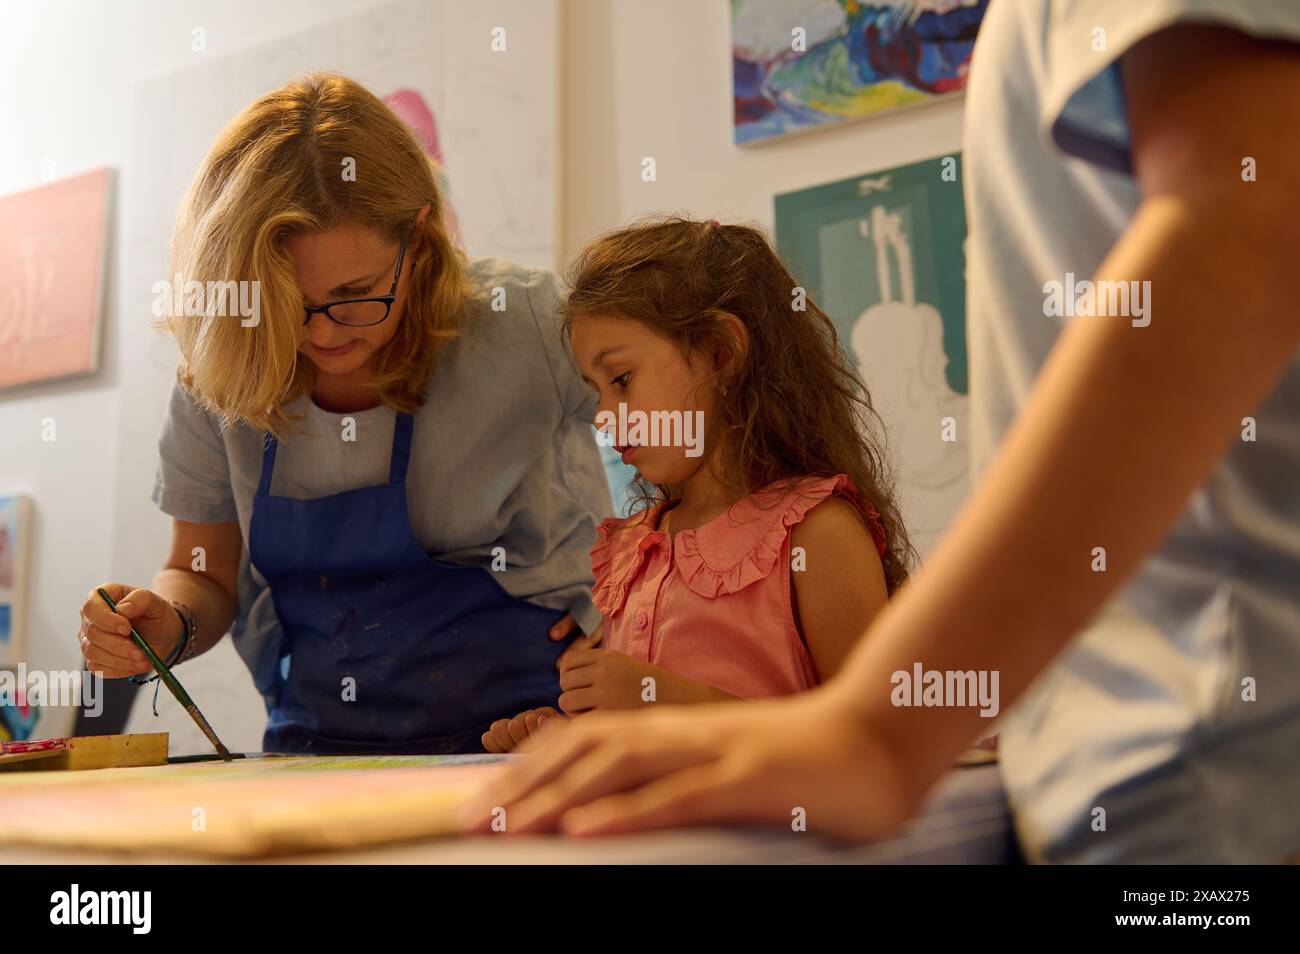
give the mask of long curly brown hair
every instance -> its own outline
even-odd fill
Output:
[[[639,321],[678,344],[685,355],[696,351],[716,355],[725,347],[734,358],[719,374],[727,387],[715,393],[715,422],[722,445],[714,467],[727,492],[739,499],[776,484],[778,489],[802,478],[846,474],[879,514],[886,535],[885,576],[890,593],[905,581],[916,556],[902,521],[886,450],[885,431],[865,385],[846,359],[831,319],[803,292],[759,228],[672,216],[638,221],[598,237],[581,251],[566,277],[571,291],[559,313],[567,339],[575,319],[584,315],[614,315]],[[679,496],[680,488],[652,485],[638,474],[632,495],[646,505]],[[746,328],[748,343],[734,341],[722,315],[734,315]]]

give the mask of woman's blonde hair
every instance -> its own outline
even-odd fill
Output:
[[[344,223],[373,227],[397,241],[409,236],[403,270],[410,270],[402,321],[394,337],[377,352],[374,384],[384,405],[411,413],[422,404],[424,386],[445,343],[462,331],[468,295],[464,253],[452,243],[435,161],[421,147],[407,126],[374,94],[344,76],[319,71],[261,96],[237,115],[220,133],[186,194],[173,236],[169,277],[188,282],[258,281],[261,311],[256,325],[215,313],[210,299],[203,316],[187,317],[168,307],[160,324],[174,336],[182,353],[178,378],[197,400],[229,426],[240,421],[278,435],[291,425],[283,405],[312,389],[315,366],[297,351],[304,303],[295,268],[282,242],[287,235],[325,231]],[[420,208],[432,206],[422,224],[416,224]]]

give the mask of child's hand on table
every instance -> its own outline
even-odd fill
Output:
[[[539,730],[543,721],[550,719],[565,720],[564,716],[554,708],[549,706],[525,711],[512,718],[497,720],[482,737],[482,743],[487,752],[495,754],[502,754],[510,752]]]

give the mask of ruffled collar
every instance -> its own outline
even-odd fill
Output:
[[[594,602],[605,616],[615,615],[624,606],[631,585],[653,548],[671,547],[674,563],[688,588],[707,599],[736,592],[770,575],[780,560],[789,528],[802,520],[808,511],[834,492],[849,498],[862,513],[882,556],[885,551],[883,531],[875,508],[862,499],[846,474],[832,477],[807,479],[792,486],[783,482],[740,500],[721,515],[696,528],[679,531],[674,537],[659,528],[663,513],[677,501],[664,501],[626,519],[609,518],[600,523],[591,553],[596,582],[593,591]]]

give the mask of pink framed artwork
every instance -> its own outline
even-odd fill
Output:
[[[0,198],[0,390],[97,371],[99,360],[99,334],[103,317],[112,170],[100,169]]]

